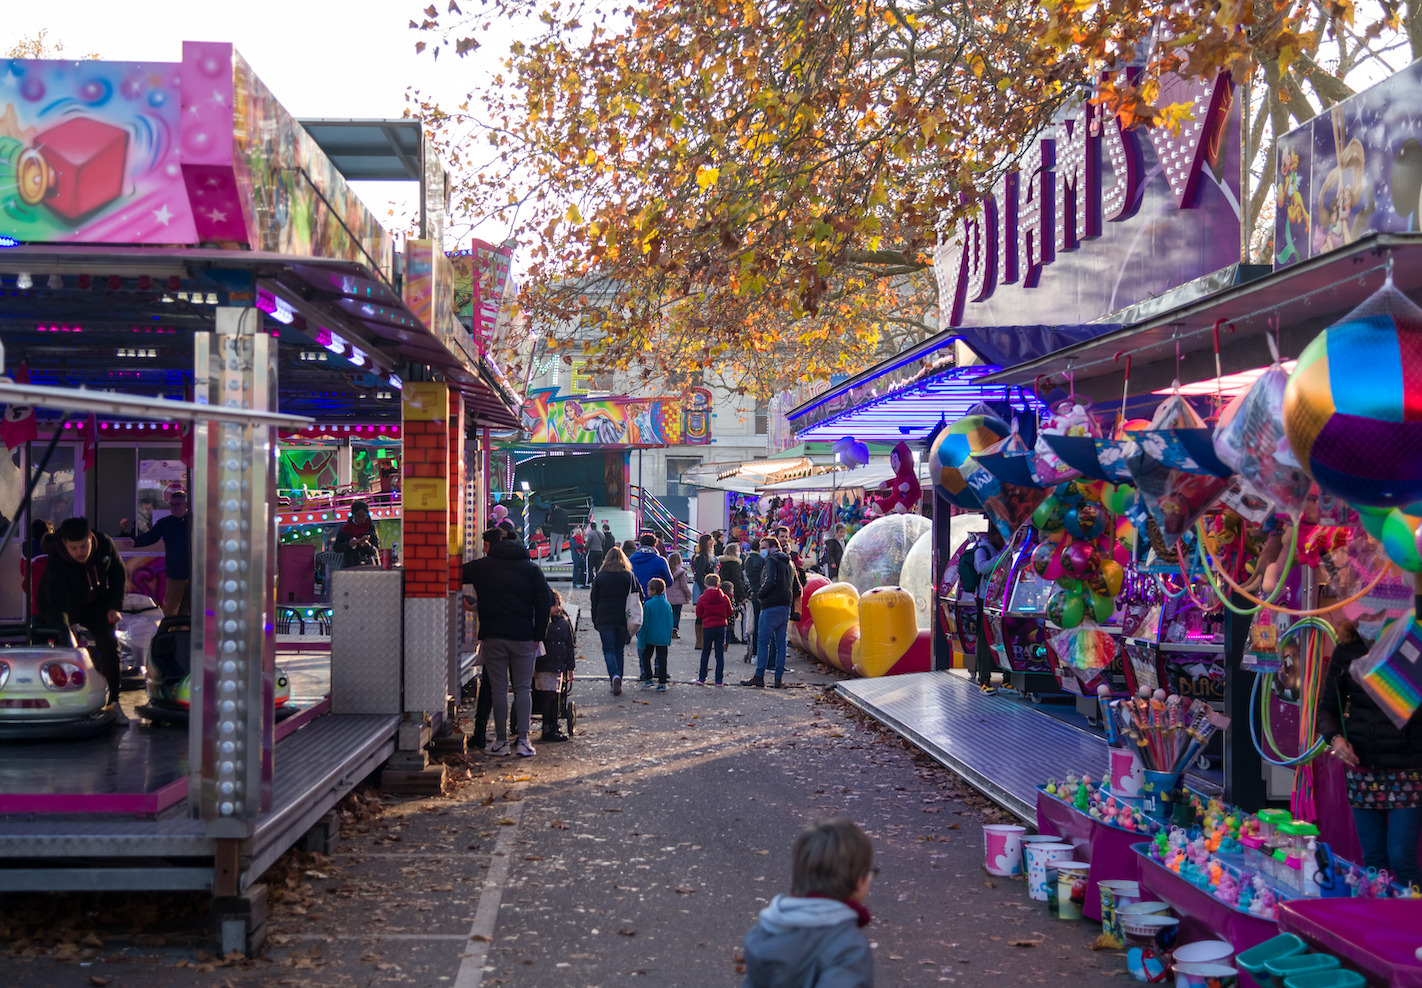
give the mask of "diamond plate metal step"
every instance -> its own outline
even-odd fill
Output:
[[[949,672],[932,672],[840,682],[834,688],[851,703],[904,737],[1020,819],[1036,825],[1036,787],[1051,777],[1063,777],[1069,772],[1099,775],[1108,761],[1105,739],[1060,721],[1007,695],[983,695],[971,679]]]

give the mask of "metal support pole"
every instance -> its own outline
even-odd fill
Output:
[[[1250,719],[1254,714],[1249,702],[1254,673],[1241,668],[1240,661],[1248,642],[1251,617],[1238,615],[1226,607],[1224,618],[1225,713],[1231,720],[1230,727],[1224,732],[1224,799],[1226,803],[1238,806],[1246,812],[1255,812],[1267,803],[1267,793],[1262,760],[1252,741],[1249,728]],[[1242,608],[1248,601],[1238,593],[1231,593],[1232,603]]]
[[[190,755],[190,804],[195,815],[206,821],[209,836],[241,839],[251,835],[255,820],[271,806],[273,731],[274,643],[271,618],[275,607],[275,533],[274,494],[276,436],[274,427],[230,422],[200,422],[195,425],[193,515],[194,547]],[[201,402],[233,409],[273,410],[276,393],[276,366],[272,338],[261,331],[261,314],[254,308],[226,307],[216,310],[216,332],[195,334],[195,396]]]

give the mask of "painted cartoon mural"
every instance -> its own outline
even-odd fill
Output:
[[[338,457],[336,450],[322,448],[282,449],[279,456],[277,486],[281,490],[327,490],[336,488],[339,484],[337,465]]]
[[[180,167],[180,68],[179,64],[84,61],[10,60],[0,63],[0,234],[24,242],[142,243],[194,242],[197,238]]]
[[[521,413],[522,427],[534,443],[581,445],[651,446],[676,445],[682,443],[682,404],[679,398],[555,398],[556,389],[534,391],[526,400]]]
[[[184,42],[181,63],[23,60],[0,61],[0,235],[25,243],[133,243],[242,245],[265,251],[357,261],[392,277],[394,241],[355,195],[327,157],[228,43]]]
[[[1413,111],[1422,88],[1422,62],[1414,63],[1386,80],[1338,104],[1281,138],[1279,145],[1279,166],[1276,179],[1274,266],[1278,269],[1341,247],[1372,231],[1403,232],[1422,230],[1422,122]]]

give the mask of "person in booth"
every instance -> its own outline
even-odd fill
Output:
[[[370,517],[368,505],[363,499],[352,503],[349,520],[338,531],[332,550],[343,554],[343,567],[347,568],[364,564],[375,564],[379,558],[380,544],[375,524]]]
[[[165,558],[165,591],[161,606],[165,618],[187,613],[189,609],[185,602],[191,578],[191,517],[188,513],[188,494],[178,488],[170,493],[168,499],[170,514],[151,525],[148,530],[133,536],[134,547],[149,546],[161,540],[164,544]],[[121,527],[126,527],[127,519],[121,519]]]

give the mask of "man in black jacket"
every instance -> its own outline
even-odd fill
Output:
[[[757,596],[761,604],[761,612],[757,632],[757,667],[754,676],[741,682],[743,686],[764,687],[764,673],[769,663],[770,649],[775,648],[774,686],[782,687],[786,656],[786,640],[792,605],[800,590],[798,578],[788,556],[783,552],[777,539],[768,537],[761,540],[761,554],[767,561]]]
[[[839,523],[834,526],[833,537],[826,540],[824,547],[824,557],[826,565],[826,575],[832,581],[837,581],[840,566],[842,562],[847,539],[847,528],[845,524]]]
[[[528,739],[532,681],[538,650],[546,634],[552,602],[551,590],[540,567],[533,562],[525,545],[515,539],[506,539],[493,543],[485,557],[462,564],[462,582],[473,587],[478,609],[480,649],[486,682],[491,695],[496,740],[485,748],[487,754],[503,757],[515,752],[527,758],[537,753]],[[508,693],[511,681],[514,689],[514,729],[517,739],[511,752],[508,736]]]
[[[569,522],[567,510],[561,503],[554,503],[548,515],[548,520],[551,531],[550,538],[551,551],[550,560],[561,560],[563,542],[569,537]]]
[[[119,619],[125,596],[126,571],[117,547],[109,537],[91,529],[86,517],[74,517],[62,522],[51,541],[51,547],[40,590],[43,615],[49,624],[58,628],[70,628],[73,623],[83,625],[88,631],[98,655],[97,665],[108,686],[108,703],[118,703],[120,688],[120,668],[115,626]]]
[[[758,628],[761,612],[761,603],[758,595],[763,579],[766,567],[766,560],[758,550],[751,550],[743,563],[743,572],[747,583],[752,610],[749,634],[749,651],[746,661],[750,661],[750,655],[757,654],[758,642]]]

